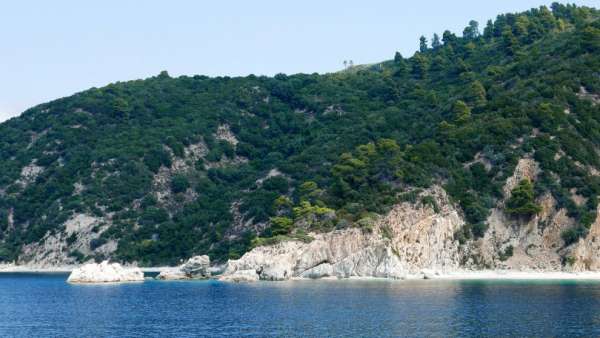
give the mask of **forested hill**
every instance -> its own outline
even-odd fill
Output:
[[[375,214],[383,214],[398,201],[414,199],[414,190],[436,184],[443,186],[462,211],[468,223],[457,236],[464,242],[486,233],[486,216],[502,196],[501,188],[520,158],[530,157],[539,163],[541,172],[536,182],[523,182],[521,200],[512,201],[511,212],[526,217],[538,211],[533,199],[549,191],[578,223],[562,235],[567,244],[584,235],[595,217],[600,187],[600,12],[596,9],[555,4],[521,13],[501,15],[481,26],[472,20],[460,37],[448,31],[420,41],[420,51],[407,59],[398,53],[390,61],[347,69],[336,73],[234,77],[182,76],[174,79],[165,72],[149,79],[111,84],[40,105],[0,125],[0,261],[44,260],[41,254],[65,263],[108,257],[147,265],[174,264],[182,258],[205,253],[217,260],[238,257],[253,246],[292,237],[309,240],[307,233],[356,226],[368,228]],[[573,191],[586,199],[584,204],[573,200]]]

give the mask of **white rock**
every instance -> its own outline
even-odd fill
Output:
[[[184,264],[176,268],[171,268],[161,271],[157,278],[157,279],[168,280],[197,279],[201,279],[211,277],[210,266],[210,258],[206,255],[201,256],[195,256],[191,258]]]
[[[334,268],[331,264],[327,263],[324,263],[319,265],[305,271],[300,274],[300,277],[305,278],[317,279],[322,278],[334,276]]]
[[[206,254],[201,256],[195,256],[189,259],[186,263],[181,266],[181,270],[188,276],[192,278],[205,278],[210,277],[210,272],[208,271],[210,267],[210,258]]]
[[[424,269],[430,269],[437,272],[453,271],[459,268],[461,259],[458,242],[454,240],[454,233],[465,224],[458,211],[449,201],[444,191],[438,187],[428,189],[425,193],[434,198],[439,209],[437,213],[430,205],[403,203],[396,205],[388,215],[378,220],[372,232],[367,232],[354,228],[313,235],[314,239],[311,243],[291,241],[255,248],[237,260],[228,261],[221,280],[232,279],[243,280],[237,276],[242,270],[245,277],[247,273],[256,279],[275,281],[286,280],[294,278],[314,278],[335,277],[340,278],[363,277],[404,278],[409,275],[417,275]]]
[[[131,282],[144,281],[144,275],[141,269],[137,268],[123,268],[120,264],[116,263],[109,264],[108,261],[104,261],[99,264],[94,263],[86,264],[79,268],[73,270],[67,280],[70,283],[98,283],[121,282]]]
[[[161,270],[159,274],[156,278],[156,279],[167,280],[182,280],[189,279],[189,277],[179,268],[181,267],[176,267],[172,268],[168,268]]]
[[[227,275],[224,275],[219,278],[219,280],[227,282],[254,282],[259,280],[259,276],[255,270],[250,269],[248,270],[239,270]]]

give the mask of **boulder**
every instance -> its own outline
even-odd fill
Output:
[[[104,261],[98,264],[94,263],[86,264],[79,268],[73,270],[67,280],[70,283],[104,283],[127,282],[137,282],[144,281],[144,275],[141,269],[136,267],[130,268],[126,268],[117,263],[110,264],[108,261]]]
[[[201,256],[195,256],[189,259],[186,263],[181,266],[181,271],[187,276],[191,278],[205,278],[210,277],[209,269],[210,267],[210,258],[206,254]]]
[[[180,267],[173,267],[175,268],[170,268],[162,269],[159,274],[156,278],[156,279],[165,280],[182,280],[189,279],[189,277],[182,271]]]
[[[209,278],[211,276],[210,267],[210,258],[206,254],[201,256],[195,256],[191,258],[185,263],[179,267],[166,269],[160,272],[156,279],[169,280],[199,279]]]

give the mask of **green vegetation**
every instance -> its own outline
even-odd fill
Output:
[[[508,259],[513,256],[514,247],[512,245],[508,245],[504,250],[499,253],[499,258],[501,261],[505,261]]]
[[[516,215],[529,216],[539,213],[541,211],[541,207],[537,204],[535,202],[533,184],[530,180],[526,179],[521,181],[511,192],[511,196],[506,203],[506,212],[510,214]]]
[[[538,208],[530,197],[550,193],[578,224],[564,237],[567,244],[586,234],[593,221],[600,192],[600,177],[590,174],[590,168],[600,168],[600,106],[581,93],[600,94],[600,14],[596,9],[555,4],[516,14],[500,15],[481,31],[477,22],[471,21],[460,37],[448,31],[433,37],[431,47],[424,36],[419,42],[419,51],[408,59],[397,53],[393,60],[330,74],[308,74],[211,78],[202,76],[172,78],[165,71],[155,77],[94,88],[35,107],[0,125],[0,261],[14,260],[23,245],[38,241],[49,232],[62,231],[64,222],[79,212],[93,215],[110,225],[93,247],[112,239],[119,242],[114,258],[149,265],[173,264],[195,254],[209,254],[214,261],[236,258],[258,243],[276,242],[280,238],[358,225],[368,231],[377,215],[385,213],[394,204],[402,201],[423,202],[415,191],[440,183],[463,211],[467,224],[457,235],[461,242],[484,235],[489,211],[502,197],[501,188],[520,158],[533,155],[542,170],[533,187],[522,186],[508,209],[517,214],[534,214]],[[43,168],[31,181],[21,179],[21,170],[30,164]],[[572,188],[588,201],[578,206],[569,196]],[[237,142],[219,136],[220,127],[227,125]]]

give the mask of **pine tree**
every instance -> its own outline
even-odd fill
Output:
[[[468,25],[463,31],[463,37],[467,39],[472,40],[478,38],[480,34],[479,31],[479,25],[477,21],[473,20],[472,19],[469,23],[469,27]]]
[[[428,47],[427,43],[427,39],[423,36],[421,36],[419,40],[420,40],[420,52],[424,53],[425,52],[427,51]]]
[[[470,119],[471,115],[471,110],[467,104],[463,101],[462,100],[458,100],[454,103],[453,107],[453,111],[454,117],[455,122],[461,124],[466,122]]]
[[[483,105],[487,102],[486,97],[486,91],[484,87],[480,82],[476,80],[476,81],[472,82],[469,88],[468,100],[477,106]]]
[[[512,190],[511,195],[509,199],[506,204],[506,212],[510,214],[526,216],[530,216],[538,213],[541,211],[541,207],[535,203],[534,197],[534,193],[533,184],[530,180],[524,179]]]
[[[411,60],[412,62],[412,71],[414,76],[419,79],[423,79],[426,77],[428,68],[429,66],[429,61],[427,57],[422,54],[417,53]]]
[[[486,41],[490,41],[493,37],[494,29],[494,25],[492,21],[493,20],[488,20],[485,29],[484,27],[484,31],[483,36]]]
[[[400,52],[396,52],[394,58],[395,69],[396,69],[393,75],[396,77],[400,77],[405,75],[407,72],[407,64]]]
[[[395,54],[394,58],[394,62],[397,64],[401,63],[403,60],[403,58],[400,52],[397,51]]]
[[[437,49],[442,46],[440,39],[437,33],[434,33],[432,41],[432,47],[433,49]]]

